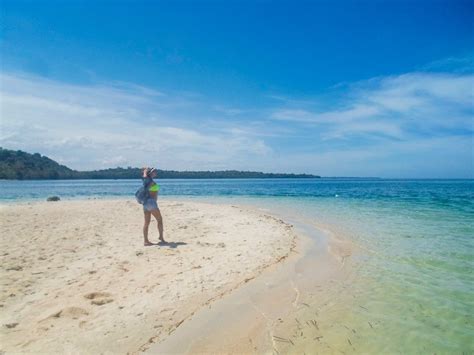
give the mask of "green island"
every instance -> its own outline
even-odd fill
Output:
[[[0,179],[9,180],[38,180],[61,179],[137,179],[141,174],[141,168],[137,168],[129,167],[125,168],[121,167],[89,171],[79,171],[71,169],[66,166],[62,165],[51,159],[38,153],[31,154],[20,150],[13,150],[5,149],[0,147]],[[166,179],[200,179],[207,178],[212,179],[265,178],[320,178],[320,176],[304,174],[266,173],[260,172],[229,170],[221,171],[188,171],[158,170],[158,177]]]

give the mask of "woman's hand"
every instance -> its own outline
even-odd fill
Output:
[[[145,178],[147,177],[147,173],[148,167],[144,167],[142,173],[142,177]]]

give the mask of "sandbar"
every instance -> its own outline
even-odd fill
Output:
[[[76,200],[52,202],[37,202],[1,205],[0,210],[1,283],[0,296],[0,351],[4,353],[32,352],[57,353],[139,353],[164,340],[195,313],[255,278],[268,268],[286,259],[294,249],[297,237],[292,225],[267,213],[247,207],[190,201],[159,201],[164,221],[167,244],[143,247],[142,227],[143,215],[140,204],[128,199]],[[150,226],[150,240],[158,242],[158,233],[154,220]]]

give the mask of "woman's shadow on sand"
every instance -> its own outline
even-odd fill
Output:
[[[183,242],[164,242],[160,241],[160,242],[154,244],[154,245],[162,247],[175,248],[179,247],[177,246],[187,245],[187,243]]]

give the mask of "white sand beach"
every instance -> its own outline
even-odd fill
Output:
[[[53,353],[138,353],[163,340],[198,310],[218,299],[262,273],[267,267],[285,259],[295,246],[296,235],[291,226],[279,219],[254,209],[228,205],[215,205],[199,202],[161,201],[167,245],[143,247],[141,206],[131,200],[76,200],[78,201],[36,202],[0,206],[1,262],[0,317],[1,321],[0,348],[1,353],[35,352]],[[150,240],[156,242],[159,236],[153,221],[150,227]]]

